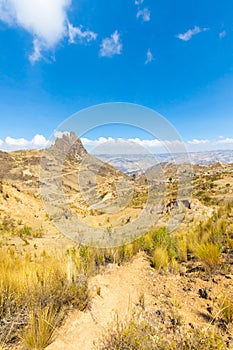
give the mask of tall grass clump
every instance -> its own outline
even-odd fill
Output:
[[[72,307],[76,307],[82,310],[87,306],[88,300],[88,290],[86,277],[82,275],[80,279],[78,266],[72,261],[73,266],[71,274],[68,279],[67,265],[68,267],[68,256],[55,254],[52,256],[45,254],[38,256],[33,256],[30,254],[17,253],[14,249],[8,249],[0,248],[0,334],[2,341],[7,344],[19,339],[24,328],[32,335],[34,331],[35,342],[43,344],[47,342],[44,338],[51,338],[51,334],[56,325],[55,320],[59,319],[65,309]],[[46,328],[46,323],[53,325]],[[22,335],[23,339],[29,338]],[[40,341],[37,339],[41,337]]]
[[[226,324],[232,323],[233,321],[233,298],[230,296],[226,296],[222,297],[219,303],[220,315],[220,316]]]
[[[53,339],[53,335],[56,328],[59,324],[62,318],[62,314],[58,310],[52,306],[47,306],[49,307],[40,308],[37,310],[33,310],[30,312],[28,324],[26,328],[22,331],[21,339],[28,349],[42,350],[46,347],[51,343]]]
[[[197,245],[196,250],[196,254],[203,264],[208,272],[212,273],[216,271],[219,266],[220,262],[221,252],[220,246],[212,243],[205,243]]]
[[[187,261],[187,257],[189,246],[188,234],[182,232],[175,235],[176,248],[177,252],[177,258],[179,262],[185,262]]]
[[[159,271],[164,270],[165,272],[168,268],[169,262],[169,256],[167,251],[166,248],[162,247],[157,247],[154,251],[152,259],[153,266],[159,270]]]

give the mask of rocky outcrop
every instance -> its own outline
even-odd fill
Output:
[[[61,138],[56,138],[55,143],[52,147],[53,151],[57,151],[62,154],[66,156],[66,158],[79,160],[83,158],[87,153],[87,152],[83,145],[82,144],[81,140],[78,138],[74,132],[69,132],[71,133],[64,133]]]

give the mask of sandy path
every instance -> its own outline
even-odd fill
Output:
[[[150,267],[148,262],[142,254],[138,254],[132,262],[120,267],[112,264],[104,274],[93,277],[90,282],[90,287],[94,296],[91,303],[91,310],[84,312],[75,311],[70,314],[62,326],[55,335],[56,339],[51,345],[47,347],[47,350],[88,350],[93,349],[93,342],[98,339],[112,320],[118,313],[119,319],[124,319],[138,301],[140,294],[148,288],[149,280],[145,278],[148,274]],[[100,296],[95,292],[99,286],[101,289]]]

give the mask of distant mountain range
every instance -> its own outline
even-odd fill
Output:
[[[128,174],[140,171],[144,171],[156,164],[167,162],[169,163],[174,162],[182,163],[188,160],[193,164],[208,165],[216,162],[220,162],[228,164],[233,162],[233,150],[217,150],[215,151],[196,152],[192,152],[185,154],[181,153],[177,154],[123,154],[115,155],[117,154],[101,154],[95,155],[101,160],[110,164],[121,171]]]

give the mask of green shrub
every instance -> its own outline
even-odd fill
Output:
[[[18,233],[19,237],[30,237],[32,232],[32,228],[26,225],[22,228],[20,229],[19,229],[17,233]]]
[[[162,247],[166,249],[168,253],[170,259],[177,255],[177,248],[176,243],[173,237],[166,229],[167,228],[161,228],[160,230],[153,232],[152,237],[153,242],[153,246],[154,248],[158,247]]]

